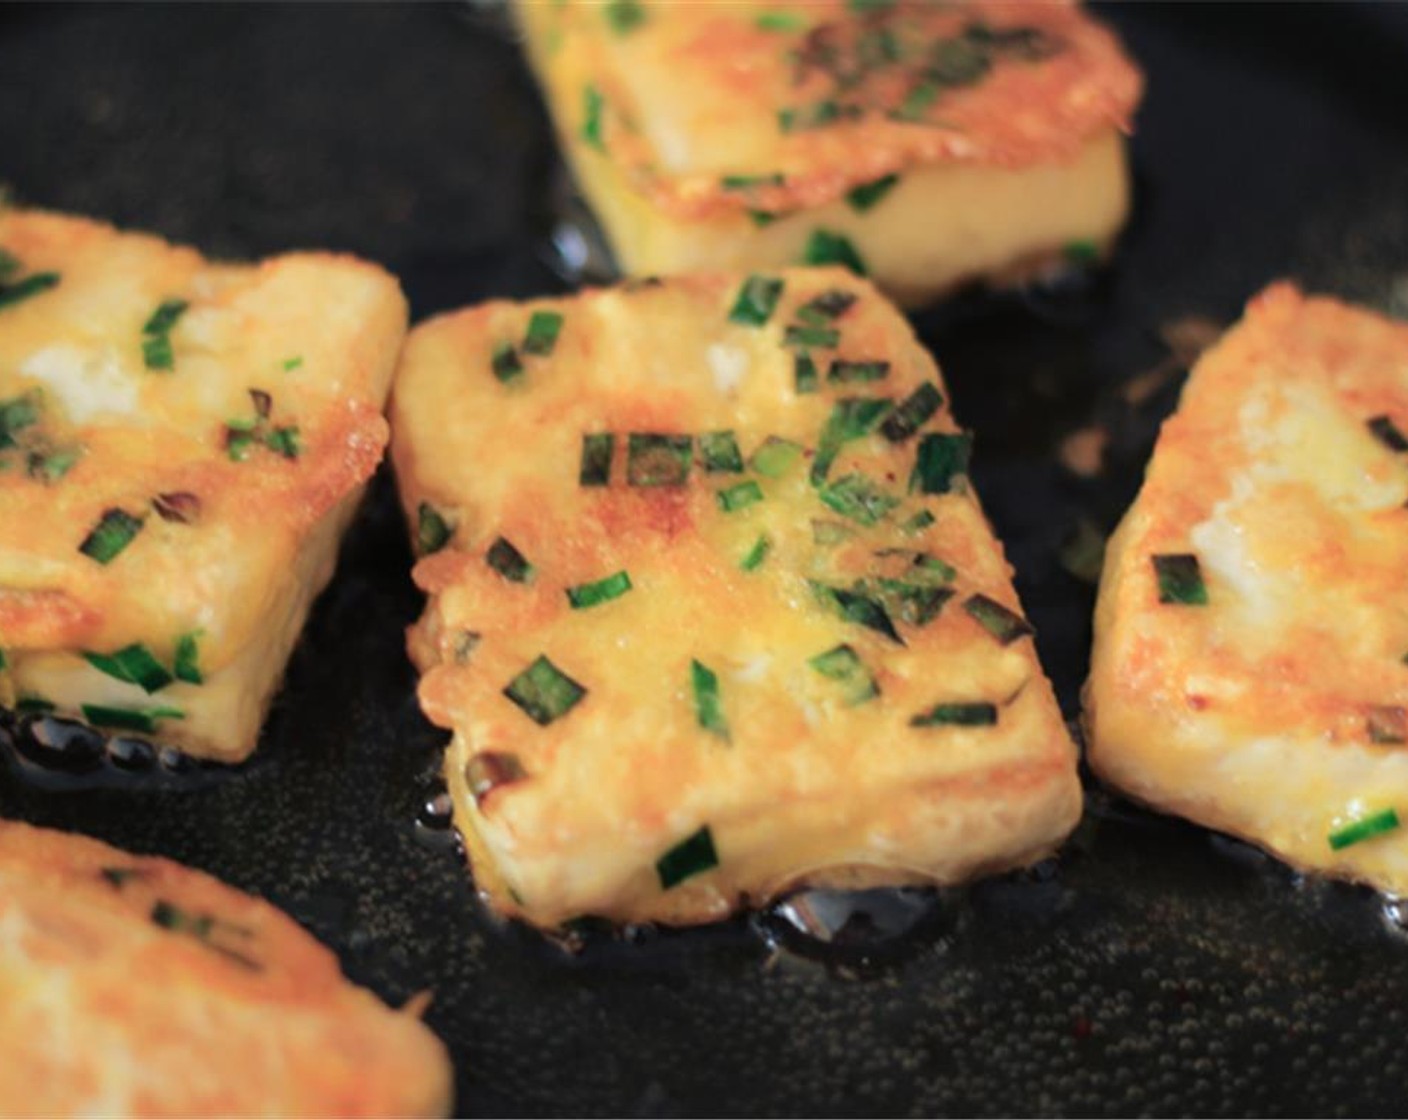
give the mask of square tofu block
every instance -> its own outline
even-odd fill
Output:
[[[1252,301],[1244,320],[1198,362],[1176,415],[1163,428],[1142,491],[1110,544],[1098,604],[1094,661],[1086,699],[1091,763],[1102,778],[1142,802],[1259,844],[1300,867],[1361,880],[1398,893],[1408,892],[1408,781],[1408,344],[1408,326],[1279,284]]]
[[[396,281],[377,267],[348,257],[296,253],[253,265],[211,264],[193,250],[79,218],[13,210],[0,213],[0,704],[24,711],[51,711],[111,730],[154,736],[193,755],[233,762],[249,755],[313,598],[332,574],[339,537],[384,449],[388,431],[381,412],[408,315]]]
[[[393,461],[421,554],[414,577],[431,598],[409,641],[428,718],[454,732],[445,771],[478,880],[501,910],[545,926],[588,913],[620,920],[709,921],[802,884],[948,883],[1040,858],[1065,836],[1081,812],[1073,746],[1039,665],[1001,551],[965,478],[970,439],[954,426],[937,369],[899,314],[866,283],[837,268],[750,276],[695,276],[524,304],[495,302],[429,321],[411,333],[393,397]]]
[[[1041,3],[856,3],[845,0],[561,3],[519,1],[516,10],[568,160],[624,271],[632,276],[838,262],[871,274],[887,293],[914,304],[976,277],[1013,281],[1071,255],[1087,260],[1104,254],[1127,216],[1129,188],[1123,140],[1141,92],[1142,79],[1113,36],[1074,5]]]

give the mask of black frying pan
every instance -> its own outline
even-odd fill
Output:
[[[1387,1114],[1408,1109],[1408,948],[1384,901],[1361,889],[1303,880],[1249,848],[1092,793],[1086,822],[1055,863],[951,893],[879,892],[843,905],[826,897],[694,932],[580,930],[568,949],[486,917],[446,834],[417,821],[435,791],[441,736],[418,715],[401,632],[419,609],[390,480],[382,474],[344,549],[338,576],[317,607],[256,760],[234,772],[134,754],[124,770],[53,734],[20,747],[0,729],[0,811],[184,860],[276,901],[339,952],[349,973],[393,1000],[433,987],[430,1021],[453,1048],[461,1112],[590,1114],[1189,1113]],[[1159,337],[1170,324],[1232,319],[1246,298],[1274,276],[1403,311],[1408,300],[1408,7],[1130,6],[1105,10],[1150,75],[1135,144],[1138,209],[1112,272],[1051,291],[960,299],[917,320],[953,386],[960,418],[978,432],[977,484],[1018,572],[1018,584],[1068,715],[1075,716],[1090,640],[1089,536],[1067,549],[1080,522],[1107,530],[1133,494],[1158,425],[1176,401],[1179,363]],[[467,7],[153,7],[0,8],[0,174],[23,200],[153,229],[219,254],[249,256],[300,246],[341,247],[379,259],[402,277],[417,316],[491,296],[528,296],[564,288],[547,249],[556,158],[541,106],[513,45]],[[1082,478],[1058,454],[1069,433],[1095,422],[1111,431],[1104,474]],[[1132,376],[1157,367],[1143,394],[1123,392]]]

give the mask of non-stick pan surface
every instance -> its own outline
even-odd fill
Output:
[[[1408,1108],[1408,946],[1384,900],[1359,889],[1302,879],[1240,844],[1132,809],[1092,788],[1086,821],[1055,863],[958,892],[876,895],[842,918],[778,913],[691,932],[587,933],[577,955],[485,915],[456,852],[417,821],[435,785],[441,736],[418,715],[401,633],[420,608],[389,478],[382,473],[343,551],[339,572],[315,612],[255,761],[232,772],[156,764],[140,779],[50,750],[69,774],[0,742],[0,811],[184,860],[276,901],[337,950],[350,973],[393,1001],[432,988],[431,1024],[452,1047],[462,1112],[519,1114],[1398,1113]],[[1075,717],[1089,647],[1091,533],[1108,530],[1133,494],[1159,422],[1176,403],[1179,361],[1162,336],[1231,320],[1249,295],[1276,276],[1399,311],[1408,302],[1408,8],[1137,6],[1104,9],[1149,74],[1136,140],[1137,208],[1114,269],[1092,280],[1019,296],[965,297],[916,321],[949,377],[960,419],[977,431],[976,481],[1010,557],[1067,715]],[[542,109],[514,46],[481,11],[464,6],[167,6],[0,8],[0,176],[24,202],[107,217],[235,257],[299,247],[339,247],[376,258],[402,277],[417,317],[480,299],[564,290],[548,249],[557,161]],[[1103,472],[1089,478],[1066,438],[1093,425],[1110,433]]]

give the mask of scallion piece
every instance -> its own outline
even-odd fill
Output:
[[[1100,247],[1096,241],[1089,239],[1081,239],[1070,242],[1063,246],[1062,254],[1067,261],[1077,265],[1092,265],[1100,260]]]
[[[698,439],[698,451],[704,470],[710,473],[742,473],[744,465],[734,432],[730,430],[702,433]]]
[[[758,209],[749,209],[746,214],[755,227],[762,228],[766,227],[786,216],[784,212],[767,211]]]
[[[15,713],[22,715],[41,715],[56,711],[56,705],[43,697],[31,694],[22,694],[16,698]]]
[[[925,494],[942,494],[956,490],[955,481],[967,475],[973,439],[969,433],[929,433],[922,438],[918,447],[915,466],[911,476],[909,487],[911,493],[918,491]]]
[[[56,287],[60,281],[60,274],[55,272],[43,272],[31,275],[21,280],[0,286],[0,308],[11,306]]]
[[[1408,712],[1403,707],[1391,705],[1371,707],[1366,716],[1366,730],[1370,741],[1376,744],[1389,745],[1408,743]]]
[[[449,543],[453,533],[453,529],[445,518],[430,503],[422,501],[418,508],[416,541],[418,554],[427,555],[440,551]]]
[[[819,490],[818,497],[823,503],[836,512],[863,525],[870,526],[887,516],[899,503],[900,499],[887,493],[872,480],[859,473],[851,473],[825,485]]]
[[[121,708],[102,705],[82,704],[81,709],[84,719],[89,723],[97,726],[149,734],[155,734],[161,721],[171,719],[185,719],[185,713],[180,709],[166,706],[138,709]]]
[[[588,83],[583,89],[583,118],[580,134],[583,141],[590,146],[604,153],[606,151],[603,132],[605,100],[599,89]]]
[[[198,641],[203,632],[198,630],[183,634],[178,639],[173,665],[173,674],[176,679],[188,683],[199,685],[204,683],[204,678],[199,665],[199,656]]]
[[[522,347],[524,353],[537,356],[549,355],[554,349],[564,321],[563,315],[554,311],[539,310],[532,313],[527,328]]]
[[[766,535],[761,533],[749,550],[740,561],[739,566],[741,570],[749,572],[754,571],[762,565],[771,549],[771,539]]]
[[[83,657],[95,669],[117,680],[137,685],[149,694],[158,691],[171,683],[174,679],[143,643],[135,643],[109,654],[84,652]]]
[[[847,541],[855,536],[856,530],[841,522],[819,519],[811,519],[811,525],[814,544],[826,548],[834,547]]]
[[[302,448],[299,428],[295,426],[281,426],[269,430],[264,439],[266,447],[275,452],[284,458],[291,460],[297,459],[301,453]]]
[[[725,175],[720,180],[720,187],[725,190],[732,191],[746,191],[769,187],[780,187],[785,185],[785,177],[781,172],[762,175]]]
[[[877,558],[884,562],[901,561],[897,569],[893,565],[888,568],[889,573],[898,577],[930,585],[951,583],[956,577],[957,570],[946,562],[928,552],[899,548],[886,548],[876,552]]]
[[[495,377],[501,382],[507,383],[522,375],[525,370],[517,350],[511,343],[505,342],[497,343],[492,352],[491,367]]]
[[[927,711],[911,718],[910,725],[914,727],[949,726],[962,726],[971,727],[996,725],[998,716],[997,709],[993,703],[978,702],[974,703],[949,703],[939,704]]]
[[[142,327],[144,363],[149,370],[168,371],[174,368],[174,357],[170,339],[170,332],[189,306],[187,301],[179,299],[167,299],[160,304]]]
[[[717,674],[697,660],[691,660],[691,680],[696,716],[699,726],[725,740],[730,740],[730,732],[722,710]]]
[[[745,280],[738,293],[728,316],[730,322],[748,326],[759,327],[767,323],[773,313],[785,286],[782,279],[752,274]]]
[[[99,520],[81,543],[78,550],[100,564],[107,565],[129,546],[144,526],[144,520],[118,508],[111,508],[104,511]]]
[[[920,510],[920,511],[900,525],[900,530],[907,535],[915,535],[937,522],[935,516],[929,510]]]
[[[627,480],[629,485],[641,487],[678,487],[687,484],[692,456],[692,437],[685,435],[646,433],[631,433],[628,438]]]
[[[799,394],[815,393],[819,386],[819,375],[815,362],[807,352],[800,352],[795,355],[794,362],[795,391]]]
[[[145,869],[130,867],[103,867],[98,870],[101,877],[115,888],[121,890],[128,881],[144,879],[148,873]]]
[[[778,479],[792,469],[799,459],[803,450],[799,444],[776,436],[769,436],[754,452],[750,460],[751,469],[767,478]]]
[[[1374,836],[1397,830],[1400,826],[1398,815],[1392,807],[1376,812],[1340,827],[1330,832],[1327,837],[1330,848],[1337,851],[1369,839]]]
[[[719,491],[715,495],[720,509],[724,512],[729,513],[744,509],[764,500],[764,495],[760,485],[754,480],[750,479]]]
[[[832,361],[828,373],[828,381],[833,384],[847,384],[861,382],[871,382],[883,379],[888,376],[891,364],[887,361],[856,361],[837,359]]]
[[[845,196],[846,202],[852,209],[858,212],[868,211],[880,202],[898,182],[899,178],[898,174],[888,174],[878,179],[853,187]]]
[[[587,609],[617,599],[632,589],[632,583],[627,571],[622,570],[600,580],[565,589],[567,597],[572,609]]]
[[[861,592],[831,587],[809,579],[808,584],[819,603],[832,609],[847,621],[872,629],[900,645],[905,644],[895,627],[884,605],[876,599]]]
[[[39,418],[40,398],[38,392],[30,392],[23,395],[0,402],[0,449],[6,449],[18,445],[15,437],[17,433],[37,423]]]
[[[1002,604],[984,594],[973,594],[963,604],[963,609],[1002,645],[1011,644],[1019,639],[1033,634],[1034,630],[1026,620]]]
[[[1202,576],[1198,557],[1193,554],[1164,554],[1151,556],[1157,582],[1159,602],[1163,604],[1174,604],[1200,606],[1208,604],[1208,593]]]
[[[846,443],[862,438],[873,430],[893,406],[890,400],[883,398],[843,398],[838,400],[821,433],[816,456],[811,467],[811,478],[813,485],[819,486],[824,482],[837,455]]]
[[[929,109],[937,99],[941,88],[937,83],[927,79],[921,81],[909,90],[898,108],[889,114],[892,119],[907,123],[913,123],[923,121]]]
[[[608,24],[616,35],[626,35],[644,23],[647,17],[647,12],[639,0],[609,0],[604,9],[604,14]]]
[[[784,334],[784,345],[788,347],[808,347],[835,348],[840,342],[840,332],[834,328],[811,325],[788,325]]]
[[[662,889],[667,890],[692,877],[717,867],[719,862],[710,830],[707,824],[665,853],[656,863],[656,870]]]
[[[835,231],[819,228],[812,231],[804,249],[803,263],[815,266],[834,264],[843,266],[860,276],[867,276],[867,268],[861,256],[849,239]]]
[[[927,76],[942,88],[960,88],[976,84],[988,73],[992,65],[989,54],[982,43],[962,35],[937,43],[931,55]]]
[[[872,675],[850,645],[842,644],[809,659],[808,665],[821,675],[844,686],[844,698],[847,706],[854,706],[879,696],[880,691]]]
[[[489,566],[505,579],[511,582],[522,583],[530,582],[535,572],[534,568],[514,545],[505,538],[499,536],[487,550],[486,561]]]
[[[950,588],[886,578],[878,580],[879,597],[891,614],[907,624],[919,627],[927,625],[940,614],[944,606],[956,593]]]
[[[902,442],[912,436],[930,419],[943,403],[943,397],[933,385],[926,382],[900,403],[881,427],[881,434],[891,442]]]
[[[532,720],[542,726],[546,726],[565,715],[585,697],[587,690],[556,667],[546,656],[540,655],[532,664],[513,679],[503,691],[504,695],[523,710]]]
[[[82,448],[71,447],[50,451],[33,451],[26,457],[26,467],[29,477],[46,484],[51,484],[62,479],[82,456]]]
[[[784,133],[791,133],[819,128],[833,123],[854,112],[832,99],[824,99],[809,105],[790,107],[779,110],[777,118],[780,131]]]
[[[292,372],[297,370],[303,366],[304,362],[303,356],[297,355],[286,359],[281,363],[283,371],[288,372]]]
[[[797,309],[796,316],[801,322],[813,325],[823,325],[843,316],[855,303],[857,298],[854,294],[840,289],[830,289],[819,294]]]
[[[1366,422],[1367,426],[1372,434],[1389,449],[1395,452],[1401,452],[1408,451],[1408,439],[1395,424],[1391,417],[1387,415],[1380,415]]]
[[[764,11],[755,17],[754,24],[759,30],[773,32],[784,32],[805,30],[809,25],[806,19],[798,13],[789,11]]]
[[[579,485],[586,487],[603,487],[609,485],[611,465],[614,452],[615,438],[612,433],[592,433],[583,435],[579,474]]]

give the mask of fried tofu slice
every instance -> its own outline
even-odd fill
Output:
[[[1004,559],[965,476],[970,442],[950,416],[938,371],[901,316],[867,283],[840,269],[794,270],[763,276],[701,275],[522,304],[494,302],[430,320],[411,332],[392,396],[393,462],[421,556],[413,575],[430,602],[408,637],[424,712],[453,735],[445,772],[477,881],[500,911],[547,927],[586,913],[620,921],[705,922],[803,885],[947,883],[1028,863],[1052,851],[1081,813],[1073,746],[1037,660]]]
[[[768,269],[794,264],[844,264],[870,274],[889,295],[916,305],[974,278],[1010,282],[1040,271],[1067,255],[1089,260],[1107,253],[1130,208],[1124,139],[1142,91],[1142,78],[1112,34],[1074,5],[1046,3],[851,3],[846,0],[535,2],[520,0],[515,9],[568,161],[625,274],[643,276],[713,269]]]
[[[444,1047],[412,1011],[390,1011],[372,994],[345,981],[335,956],[279,910],[192,869],[161,858],[133,855],[86,837],[0,820],[0,1046],[0,1113],[9,1116],[242,1116],[444,1116],[451,1106],[452,1072]]]
[[[345,256],[299,252],[252,265],[212,264],[190,249],[85,219],[35,211],[0,211],[0,705],[80,717],[107,729],[154,735],[190,754],[229,762],[249,756],[312,601],[331,576],[339,540],[389,434],[382,410],[406,325],[407,307],[395,280],[376,266]]]
[[[1109,546],[1098,602],[1093,665],[1086,696],[1091,765],[1103,779],[1141,802],[1261,845],[1297,867],[1362,881],[1398,893],[1408,891],[1408,835],[1398,825],[1408,803],[1408,485],[1408,326],[1280,283],[1251,301],[1243,320],[1197,363],[1177,414],[1164,425],[1142,490]]]

